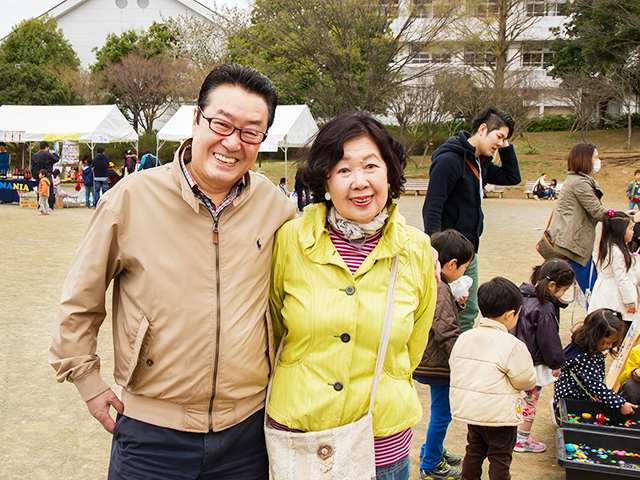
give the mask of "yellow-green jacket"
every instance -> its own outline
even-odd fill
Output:
[[[326,225],[326,207],[323,203],[306,206],[303,217],[286,223],[277,233],[273,252],[270,302],[276,345],[286,328],[288,332],[276,369],[271,398],[267,412],[274,420],[291,428],[306,431],[319,431],[356,421],[367,412],[384,313],[392,257],[399,253],[399,264],[390,340],[373,410],[374,433],[376,437],[388,436],[417,424],[423,412],[410,375],[419,364],[427,341],[436,303],[436,284],[429,236],[406,224],[395,203],[389,207],[389,216],[379,243],[353,276],[330,239]]]

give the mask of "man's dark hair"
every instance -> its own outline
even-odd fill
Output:
[[[387,178],[389,185],[388,205],[404,191],[405,176],[404,171],[407,161],[407,155],[402,143],[395,138],[382,124],[364,112],[340,115],[321,126],[312,144],[303,150],[301,164],[298,170],[304,183],[308,186],[312,194],[314,203],[324,202],[329,206],[331,201],[325,199],[325,186],[331,170],[343,157],[344,153],[343,146],[347,140],[363,137],[371,139],[379,150],[387,168]]]
[[[282,184],[286,183],[286,181],[285,177],[282,177],[280,180],[280,184]]]
[[[439,260],[442,265],[456,258],[458,267],[472,260],[474,256],[475,252],[473,245],[466,237],[459,232],[453,229],[447,229],[443,232],[438,232],[431,235],[431,244],[438,252]]]
[[[488,107],[483,110],[473,119],[471,135],[475,135],[482,124],[486,124],[487,128],[487,133],[501,128],[505,126],[508,127],[509,132],[506,138],[510,138],[513,133],[515,127],[515,123],[511,117],[505,112],[492,107]]]
[[[0,142],[0,146],[6,147],[6,144],[4,142]]]
[[[105,149],[103,146],[98,146],[97,149],[97,153],[99,154],[104,153]]]
[[[491,280],[482,284],[478,290],[478,305],[483,316],[491,319],[498,318],[508,311],[513,310],[518,313],[523,303],[522,294],[516,285],[509,280],[503,277],[496,277]]]
[[[40,150],[48,149],[49,145],[50,144],[46,141],[41,141],[40,144]]]
[[[548,175],[546,174],[548,173],[544,172],[540,175],[543,176]]]
[[[253,68],[236,64],[227,64],[216,68],[210,72],[202,84],[198,100],[198,104],[200,111],[198,111],[197,122],[199,122],[201,113],[208,105],[209,97],[210,93],[218,87],[224,85],[230,85],[242,88],[248,92],[254,94],[261,96],[266,102],[268,109],[268,120],[267,129],[270,128],[274,120],[277,98],[276,90],[270,79]]]

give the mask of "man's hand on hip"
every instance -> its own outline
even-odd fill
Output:
[[[112,406],[118,413],[123,414],[124,412],[124,404],[111,389],[109,389],[99,395],[87,401],[86,404],[91,415],[98,420],[109,433],[113,433],[115,422],[110,414],[110,407]]]

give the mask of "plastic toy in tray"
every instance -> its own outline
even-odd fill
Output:
[[[561,399],[559,403],[560,417],[561,426],[570,428],[596,430],[601,432],[618,433],[625,435],[640,437],[640,409],[631,415],[624,415],[618,410],[611,409],[602,403],[593,401],[569,399]]]

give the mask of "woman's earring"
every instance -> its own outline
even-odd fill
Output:
[[[329,192],[327,191],[326,191],[324,196],[327,201],[330,201],[331,200],[331,196]]]

